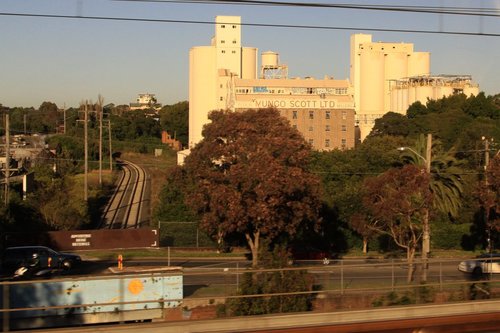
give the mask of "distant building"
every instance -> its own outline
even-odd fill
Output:
[[[180,151],[182,148],[182,143],[174,138],[172,138],[170,134],[166,131],[162,131],[162,142],[163,144],[167,144],[170,148],[176,151]]]
[[[143,94],[139,94],[137,99],[135,103],[130,103],[130,110],[138,110],[153,109],[158,112],[161,108],[163,106],[159,103],[157,103],[157,100],[154,94],[144,93]]]
[[[391,111],[406,114],[407,108],[416,101],[426,104],[427,99],[437,99],[456,93],[463,93],[467,95],[478,95],[479,87],[472,83],[470,76],[445,75],[431,76],[430,71],[430,52],[415,52],[413,43],[372,42],[372,36],[368,34],[353,34],[351,38],[350,61],[350,78],[354,91],[356,115],[356,121],[360,131],[360,139],[362,140],[370,133],[376,119]]]
[[[391,99],[390,110],[394,112],[405,114],[409,106],[415,102],[418,101],[425,105],[427,99],[435,100],[443,97],[455,94],[476,95],[479,93],[479,86],[473,83],[470,75],[426,75],[422,76],[416,76],[398,79],[390,82],[390,95]]]
[[[415,52],[412,43],[372,42],[372,36],[367,34],[355,34],[350,37],[350,79],[338,80],[327,77],[323,79],[303,78],[289,78],[289,67],[279,63],[278,54],[270,51],[261,53],[261,64],[258,68],[258,49],[253,47],[243,47],[241,39],[241,18],[237,16],[216,16],[215,33],[210,46],[199,46],[191,48],[189,54],[189,149],[202,140],[202,128],[208,121],[209,111],[224,109],[235,111],[272,107],[279,110],[316,150],[349,149],[369,134],[378,118],[391,111],[405,114],[408,107],[415,101],[426,103],[427,99],[438,99],[452,94],[461,93],[468,95],[478,95],[479,88],[468,75],[447,75],[431,76],[430,71],[430,52]],[[190,151],[184,151],[179,158],[181,162]]]
[[[291,125],[299,130],[315,150],[347,149],[354,147],[354,104],[353,93],[348,80],[336,80],[329,78],[319,80],[310,78],[288,78],[288,67],[279,63],[278,54],[270,51],[262,53],[262,65],[257,72],[257,48],[241,47],[241,18],[232,16],[217,16],[216,21],[215,35],[210,46],[193,47],[190,51],[189,112],[189,147],[191,148],[202,139],[202,128],[208,121],[208,113],[213,110],[226,109],[239,111],[272,107],[278,109],[282,115],[289,120]]]

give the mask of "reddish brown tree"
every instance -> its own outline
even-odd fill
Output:
[[[369,178],[365,181],[365,192],[363,196],[363,204],[373,218],[369,220],[369,227],[377,232],[389,235],[398,246],[406,250],[408,267],[407,279],[409,283],[413,278],[414,257],[422,235],[422,222],[426,208],[431,203],[432,197],[429,187],[429,175],[416,166],[407,165],[400,169],[391,169],[377,177]]]
[[[204,127],[203,134],[204,138],[192,151],[185,161],[184,171],[191,183],[187,196],[187,203],[202,215],[201,225],[211,236],[220,241],[230,235],[239,234],[244,236],[252,253],[254,267],[258,266],[259,245],[262,238],[272,239],[281,234],[294,235],[300,227],[314,227],[318,222],[321,195],[318,179],[306,170],[311,149],[297,130],[291,127],[287,120],[281,116],[277,110],[269,109],[261,109],[242,112],[214,111],[209,115],[210,123]]]
[[[353,214],[350,218],[349,223],[352,229],[362,237],[363,245],[363,253],[367,255],[368,247],[368,243],[371,238],[377,233],[374,229],[370,227],[370,218],[371,218],[368,214],[358,213]]]
[[[479,204],[484,209],[485,213],[486,224],[490,231],[500,231],[500,153],[497,153],[494,158],[490,162],[485,173],[485,178],[479,187]]]

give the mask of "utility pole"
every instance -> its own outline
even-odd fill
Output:
[[[489,194],[489,187],[487,176],[487,171],[489,164],[489,139],[483,136],[482,139],[484,142],[485,147],[484,150],[484,180],[486,193]],[[488,207],[484,207],[484,222],[487,229],[487,253],[491,253],[492,249],[491,244],[491,227],[488,222],[489,217],[488,214]]]
[[[64,127],[63,134],[66,134],[66,106],[64,103],[63,110],[63,125]]]
[[[425,282],[427,281],[428,265],[428,259],[430,251],[430,235],[429,208],[427,208],[424,213],[423,224],[422,247],[422,258],[423,264],[422,281]],[[432,134],[429,133],[427,136],[426,151],[425,163],[426,171],[430,180],[431,175],[432,145]]]
[[[8,207],[9,203],[9,198],[10,176],[10,127],[9,114],[10,113],[6,112],[5,117],[5,129],[6,133],[5,146],[6,155],[5,166],[5,206]]]
[[[111,123],[109,118],[108,120],[108,124],[109,142],[109,168],[111,173],[113,169],[112,152],[112,148],[111,127]]]
[[[86,99],[85,103],[84,112],[84,200],[87,201],[88,199],[88,102]]]
[[[102,127],[103,113],[103,99],[101,95],[99,95],[98,98],[97,109],[98,107],[97,113],[99,120],[99,185],[102,186],[102,139],[103,131]]]
[[[487,138],[483,137],[484,142],[485,146],[485,162],[484,169],[486,170],[488,168],[489,162],[489,140]]]

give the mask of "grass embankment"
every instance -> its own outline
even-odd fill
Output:
[[[232,252],[228,253],[218,253],[216,249],[204,248],[168,248],[164,247],[156,249],[126,249],[104,250],[84,250],[80,252],[87,256],[103,260],[114,259],[121,253],[127,259],[166,257],[170,254],[171,257],[177,257],[186,258],[190,257],[203,258],[231,258],[244,257],[250,253],[246,248],[234,248]],[[432,254],[431,258],[439,259],[440,258],[447,259],[460,258],[472,258],[481,253],[480,251],[473,252],[469,251],[453,250],[434,250]],[[341,256],[340,259],[345,258],[357,258],[361,259],[374,258],[378,258],[383,259],[388,257],[387,254],[376,252],[370,252],[364,255],[361,251],[353,250]],[[402,255],[400,258],[405,259]]]
[[[164,258],[168,257],[169,252],[171,257],[184,258],[194,257],[199,258],[212,258],[216,259],[219,258],[223,259],[228,258],[233,258],[244,257],[247,252],[245,249],[237,249],[230,253],[219,253],[214,249],[187,249],[171,248],[170,250],[167,248],[161,248],[157,249],[127,249],[119,250],[121,249],[109,250],[98,250],[80,251],[81,254],[87,257],[103,260],[115,260],[120,253],[125,259],[152,258],[157,258],[159,257]]]

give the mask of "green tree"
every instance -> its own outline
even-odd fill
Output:
[[[394,136],[407,136],[419,131],[417,127],[416,129],[415,123],[411,121],[405,116],[398,113],[392,112],[388,112],[382,117],[375,120],[375,124],[369,136],[391,135]]]
[[[461,200],[463,192],[463,186],[461,178],[463,161],[456,159],[454,150],[443,151],[438,140],[434,140],[432,145],[430,167],[430,178],[429,189],[433,195],[432,208],[449,215],[453,218],[458,215],[461,205]],[[425,171],[427,162],[424,158],[426,150],[426,138],[422,134],[415,143],[413,150],[405,150],[402,157],[406,163],[410,163],[419,167]]]
[[[224,306],[226,315],[233,316],[238,316],[309,311],[312,307],[311,296],[303,293],[312,290],[313,285],[313,281],[306,271],[300,270],[287,270],[289,260],[290,256],[285,246],[277,245],[269,252],[265,245],[266,251],[261,251],[261,261],[266,262],[270,270],[257,273],[246,273],[243,276],[238,295],[247,297],[235,298],[228,300]],[[294,292],[301,293],[296,295],[272,295],[283,293],[292,293]],[[264,294],[270,296],[259,296]],[[255,297],[248,297],[251,295],[255,295]]]
[[[181,142],[183,146],[188,146],[189,107],[189,103],[187,101],[183,101],[172,105],[167,105],[162,108],[160,112],[160,121],[162,128],[168,132],[172,137],[174,137]]]
[[[242,112],[214,111],[208,116],[211,122],[204,127],[203,134],[204,139],[195,147],[185,161],[184,169],[192,187],[188,187],[187,202],[202,216],[201,225],[216,241],[221,241],[233,234],[244,235],[252,254],[252,266],[258,267],[259,246],[262,239],[273,239],[283,234],[292,236],[302,227],[311,227],[317,224],[320,205],[320,188],[318,179],[306,170],[311,149],[299,132],[291,127],[287,120],[281,117],[277,110],[269,109],[261,109]]]
[[[191,222],[199,220],[195,213],[185,203],[185,194],[186,190],[185,185],[182,181],[183,177],[182,170],[175,168],[169,174],[166,183],[161,190],[159,203],[154,212],[155,218],[160,221],[173,221],[178,222],[180,221]]]

